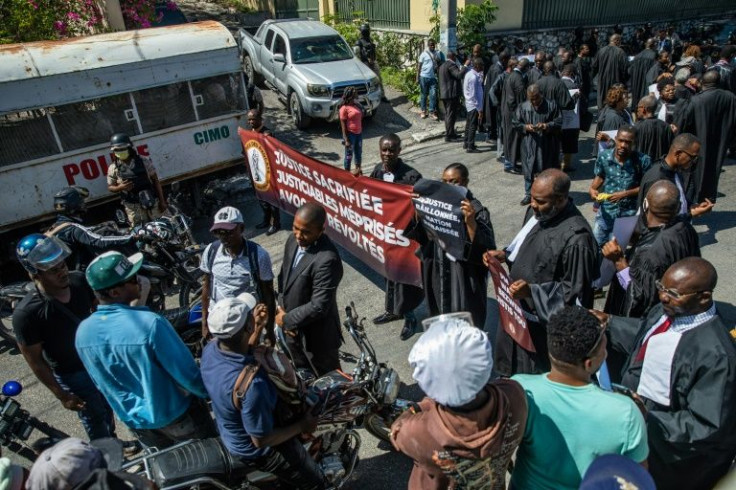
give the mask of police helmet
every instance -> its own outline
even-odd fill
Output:
[[[70,186],[62,189],[54,195],[54,208],[57,213],[71,214],[86,211],[85,200],[89,195],[89,192],[86,188],[79,186]]]
[[[117,133],[111,136],[110,143],[112,151],[119,150],[128,148],[132,148],[132,142],[130,138],[127,134],[123,133]]]

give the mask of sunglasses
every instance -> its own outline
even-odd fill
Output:
[[[587,360],[594,357],[601,343],[606,331],[606,325],[601,325],[599,334],[597,339],[590,351],[586,355]]]
[[[700,159],[700,155],[693,155],[688,152],[684,150],[679,150],[683,153],[687,155],[690,159],[691,164],[695,165],[699,160]]]
[[[665,294],[670,297],[676,300],[679,300],[684,297],[705,292],[710,292],[713,290],[703,290],[686,293],[681,293],[675,289],[671,288],[667,288],[659,281],[655,281],[655,285],[658,291]]]

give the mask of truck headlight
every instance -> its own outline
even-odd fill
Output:
[[[316,97],[329,96],[330,92],[330,88],[326,85],[316,84],[307,84],[307,90],[310,95]]]
[[[378,77],[377,76],[372,78],[371,78],[368,83],[368,88],[369,92],[374,92],[379,89],[380,85],[380,81]]]

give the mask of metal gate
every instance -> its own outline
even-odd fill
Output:
[[[319,0],[275,0],[275,14],[277,19],[296,18],[307,18],[307,17],[318,20],[319,18]]]

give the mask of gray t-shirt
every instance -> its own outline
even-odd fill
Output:
[[[235,297],[242,293],[251,293],[259,300],[255,280],[251,272],[250,263],[245,246],[240,254],[234,258],[225,252],[225,247],[220,245],[212,262],[212,270],[209,270],[207,261],[212,244],[209,244],[203,252],[200,268],[203,272],[211,276],[211,286],[210,299],[213,303],[225,298]],[[271,259],[267,251],[256,243],[260,280],[266,282],[274,280]]]

